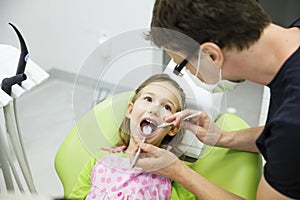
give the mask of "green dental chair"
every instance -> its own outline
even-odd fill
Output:
[[[67,198],[74,188],[81,170],[92,157],[100,158],[105,153],[100,151],[100,146],[110,146],[118,140],[118,125],[124,116],[128,100],[130,96],[130,92],[125,92],[105,100],[97,105],[82,118],[70,132],[59,148],[55,158],[55,168],[63,186],[64,190],[64,196]],[[256,192],[262,172],[262,160],[259,154],[234,150],[223,148],[206,146],[209,150],[208,154],[192,163],[186,162],[187,165],[200,174],[221,187],[242,197],[249,200],[256,199]],[[234,114],[224,113],[215,121],[223,130],[227,131],[244,129],[249,127],[247,123]],[[196,199],[193,195],[182,187],[177,183],[173,181],[171,199]]]

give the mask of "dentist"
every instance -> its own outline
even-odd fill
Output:
[[[244,80],[249,80],[266,86],[270,88],[271,95],[269,111],[265,127],[258,127],[232,132],[224,132],[217,128],[207,114],[203,112],[198,118],[188,122],[182,122],[183,118],[196,111],[186,110],[175,114],[165,119],[166,122],[176,120],[175,126],[180,126],[190,130],[204,143],[221,147],[253,152],[260,152],[266,161],[263,174],[257,190],[257,200],[278,199],[300,199],[300,110],[300,18],[293,23],[288,29],[274,24],[266,13],[255,0],[241,0],[237,1],[225,0],[184,0],[180,1],[166,0],[156,0],[154,7],[151,28],[148,38],[156,45],[164,48],[177,64],[173,72],[182,76],[181,71],[184,67],[199,85],[205,87],[212,92],[220,88],[224,91],[232,87],[231,82],[240,82]],[[148,144],[141,145],[142,150],[148,154],[138,160],[137,166],[174,180],[196,195],[200,199],[241,199],[241,198],[219,187],[195,172],[188,167],[171,153]],[[153,168],[151,163],[161,163],[160,168]]]

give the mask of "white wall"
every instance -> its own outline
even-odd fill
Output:
[[[260,3],[270,16],[274,23],[284,26],[288,26],[300,16],[299,14],[300,2],[299,0],[275,0],[277,1],[271,0],[259,0]]]
[[[19,48],[18,41],[15,34],[7,22],[11,22],[17,26],[23,35],[25,39],[30,52],[31,59],[47,71],[52,68],[57,68],[66,71],[76,73],[87,57],[97,46],[103,34],[108,34],[108,36],[113,36],[121,33],[139,28],[148,28],[150,24],[152,8],[155,0],[57,0],[0,0],[0,43],[12,45]]]

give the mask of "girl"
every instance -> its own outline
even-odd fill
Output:
[[[113,148],[102,148],[111,152],[106,155],[93,166],[90,182],[90,187],[86,199],[151,199],[170,199],[171,189],[171,181],[167,178],[150,173],[136,167],[131,168],[130,156],[134,156],[133,152],[135,147],[144,138],[146,138],[145,142],[160,147],[165,148],[180,156],[181,152],[176,147],[181,140],[182,136],[182,132],[178,127],[168,126],[160,129],[156,127],[164,122],[164,118],[184,109],[185,99],[185,94],[179,85],[166,74],[158,74],[150,77],[136,89],[132,98],[127,107],[126,115],[119,129],[120,142]],[[75,190],[69,197],[78,197]]]

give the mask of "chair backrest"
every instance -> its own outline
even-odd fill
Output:
[[[72,190],[76,183],[81,170],[91,157],[101,157],[101,151],[99,151],[101,146],[110,146],[118,140],[118,124],[125,114],[125,109],[129,99],[131,92],[125,92],[105,100],[98,104],[79,120],[69,133],[59,148],[55,158],[55,168],[64,188],[64,195],[67,196]]]
[[[248,200],[252,199],[256,199],[256,193],[259,181],[261,177],[262,173],[262,159],[260,154],[223,148],[215,147],[210,147],[206,146],[203,153],[207,155],[193,163],[187,163],[191,168],[211,181],[215,183],[223,188],[236,194]],[[224,113],[216,120],[216,124],[220,127],[225,131],[231,131],[244,129],[250,127],[247,123],[239,117],[233,114],[228,113]]]
[[[77,181],[80,171],[91,157],[95,157],[99,158],[105,154],[98,150],[102,146],[110,146],[118,141],[118,125],[125,115],[125,110],[131,92],[125,92],[107,99],[97,105],[91,110],[81,119],[77,123],[75,127],[70,132],[61,145],[56,155],[55,162],[55,167],[58,175],[63,185],[64,191],[66,197],[71,192]],[[255,199],[255,195],[260,177],[262,172],[262,163],[260,154],[239,151],[222,148],[206,146],[204,152],[208,152],[207,156],[202,157],[195,162],[186,164],[205,177],[213,182],[226,189],[247,199]],[[226,131],[243,129],[250,127],[243,120],[235,115],[226,113],[219,117],[216,122],[222,129]],[[186,199],[186,191],[179,185],[174,182],[173,188],[176,192],[179,199]]]

